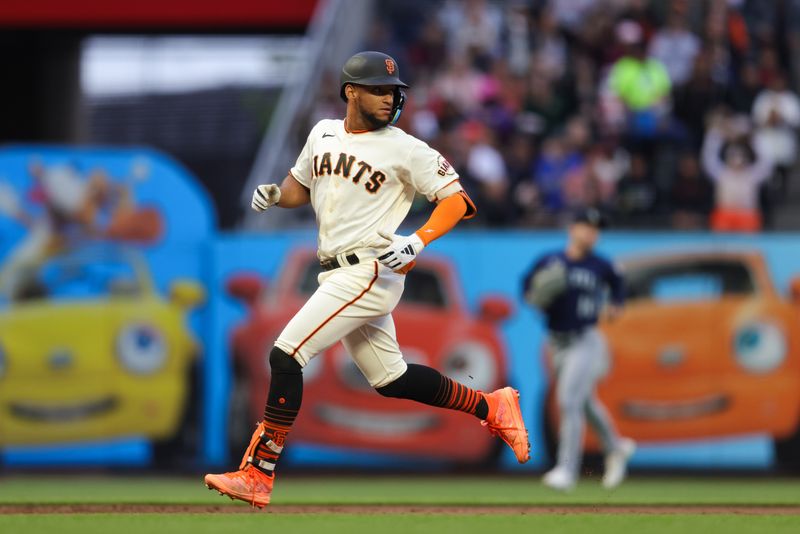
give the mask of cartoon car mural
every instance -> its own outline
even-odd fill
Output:
[[[370,387],[341,344],[337,343],[313,360],[304,370],[304,390],[303,409],[292,431],[293,441],[371,451],[450,460],[459,463],[479,463],[496,455],[496,441],[476,421],[462,414],[380,396]],[[466,308],[453,266],[446,260],[426,256],[408,274],[403,298],[393,313],[402,350],[407,361],[431,365],[457,380],[481,390],[493,390],[505,383],[507,368],[505,351],[498,328],[499,323],[511,314],[511,304],[503,297],[486,296],[480,303],[475,315]],[[229,278],[227,292],[248,305],[250,315],[232,330],[231,347],[234,378],[229,413],[230,454],[237,455],[252,433],[253,422],[261,419],[268,383],[267,355],[280,331],[318,286],[319,263],[313,251],[298,248],[288,256],[276,281],[268,291],[259,277],[242,274]]]
[[[766,263],[759,252],[703,252],[629,258],[620,262],[624,272],[628,302],[624,313],[616,321],[600,323],[609,344],[611,359],[610,372],[597,391],[623,434],[642,442],[714,438],[758,433],[773,436],[777,463],[796,467],[800,458],[800,277],[791,281],[789,299],[782,297],[774,287]],[[548,431],[551,437],[557,418],[550,393]],[[599,450],[594,436],[587,440],[589,450]]]
[[[155,440],[155,455],[170,453],[180,437],[188,402],[194,387],[192,369],[199,352],[199,344],[186,326],[186,314],[204,299],[203,287],[187,279],[172,282],[169,298],[162,297],[156,290],[143,256],[134,249],[96,243],[50,259],[27,274],[24,290],[0,309],[0,446],[77,442],[127,436],[142,436]]]

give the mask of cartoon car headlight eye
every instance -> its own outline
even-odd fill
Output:
[[[773,324],[764,322],[757,322],[744,325],[737,330],[734,340],[735,353],[738,363],[747,370],[757,373],[764,373],[774,370],[782,363],[786,355],[786,339],[780,328]]]
[[[497,364],[489,348],[482,343],[474,342],[466,342],[456,346],[446,357],[442,364],[442,372],[447,376],[469,387],[485,391],[491,389],[496,382],[498,370]]]
[[[166,360],[166,349],[163,337],[157,329],[146,325],[134,325],[126,328],[121,332],[117,340],[117,353],[121,362],[126,369],[137,374],[146,374],[153,373],[162,368]]]

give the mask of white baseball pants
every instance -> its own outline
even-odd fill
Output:
[[[400,350],[391,313],[399,301],[403,292],[405,276],[394,272],[375,260],[371,260],[321,273],[318,278],[320,286],[286,326],[274,344],[293,357],[304,367],[315,356],[340,340],[372,387],[379,388],[392,382],[405,373],[407,367]]]

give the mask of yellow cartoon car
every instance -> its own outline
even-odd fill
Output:
[[[186,325],[186,314],[204,299],[203,288],[191,281],[173,281],[168,300],[157,293],[143,256],[131,249],[107,245],[94,245],[53,258],[26,274],[23,288],[11,302],[5,302],[0,310],[0,446],[75,442],[134,436],[146,437],[154,441],[156,455],[175,446],[175,437],[180,435],[188,400],[193,388],[192,372],[200,347]]]

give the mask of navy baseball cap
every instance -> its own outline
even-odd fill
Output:
[[[598,208],[586,208],[576,211],[571,222],[576,223],[585,223],[600,229],[608,228],[608,219]]]

